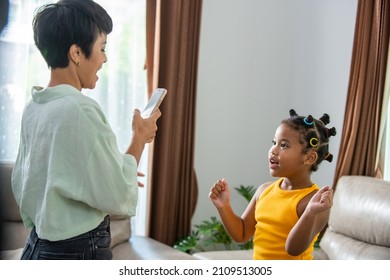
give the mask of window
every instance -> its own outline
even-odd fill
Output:
[[[132,113],[135,108],[144,108],[147,98],[146,74],[144,67],[146,52],[145,44],[146,0],[94,0],[106,9],[111,16],[114,24],[113,32],[109,34],[106,49],[108,60],[99,73],[99,80],[95,89],[82,91],[87,95],[97,100],[110,122],[111,126],[117,137],[119,149],[124,152],[130,144]],[[9,19],[8,24],[1,33],[0,40],[0,98],[1,115],[0,120],[0,160],[15,160],[19,143],[20,125],[22,112],[26,102],[30,101],[30,91],[33,85],[45,86],[49,78],[49,71],[45,62],[34,45],[31,24],[35,8],[44,4],[56,2],[44,0],[10,0]],[[147,149],[145,149],[140,165],[139,171],[145,173],[146,177],[142,179],[146,187],[139,194],[139,202],[136,219],[133,220],[135,234],[144,234],[144,217],[147,186]]]
[[[384,147],[383,152],[384,162],[384,166],[383,179],[386,180],[390,180],[390,152],[389,154],[390,148],[390,105],[389,103],[390,99],[388,99],[389,93],[389,89],[387,85],[387,83],[390,81],[386,81],[385,93],[383,94],[387,95],[387,99],[385,96],[384,100],[388,102],[387,105],[387,112],[385,124],[384,134],[382,138],[382,141],[384,141]]]
[[[390,148],[390,71],[386,71],[386,75],[384,88],[383,99],[381,122],[379,134],[379,150],[377,154],[377,163],[379,166],[379,170],[383,172],[383,179],[390,181],[390,152],[389,154]],[[390,70],[390,55],[387,61],[387,70]]]

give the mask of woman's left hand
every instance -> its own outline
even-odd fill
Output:
[[[145,177],[145,174],[141,173],[142,172],[137,172],[137,176],[141,177]],[[144,184],[142,182],[138,181],[138,186],[140,187],[144,187]]]

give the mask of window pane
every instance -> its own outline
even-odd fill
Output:
[[[34,1],[10,0],[9,17],[8,24],[1,33],[0,40],[0,74],[0,108],[1,112],[0,123],[0,143],[1,147],[0,154],[0,159],[5,160],[15,160],[19,141],[21,115],[25,104],[30,98],[30,87],[38,80],[47,81],[48,71],[46,66],[38,51],[33,44],[31,23],[33,12],[39,3],[44,3],[49,1]]]

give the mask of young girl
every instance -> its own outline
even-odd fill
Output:
[[[313,259],[312,253],[314,249],[314,244],[320,232],[327,223],[333,198],[333,190],[328,186],[320,188],[311,181],[311,173],[317,170],[320,163],[324,160],[331,162],[333,156],[329,152],[329,137],[336,134],[335,127],[329,129],[325,126],[329,123],[329,117],[326,113],[318,120],[310,116],[298,116],[294,110],[290,110],[290,118],[282,121],[276,131],[272,146],[269,151],[269,165],[271,176],[280,178],[273,182],[264,183],[258,189],[241,217],[237,216],[233,211],[230,205],[230,190],[226,179],[218,180],[211,189],[209,197],[217,209],[227,231],[236,242],[244,242],[254,237],[254,248],[253,259],[287,259],[296,260],[305,259]]]

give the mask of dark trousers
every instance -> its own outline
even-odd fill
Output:
[[[41,239],[37,236],[37,234],[34,227],[27,240],[21,259],[24,260],[92,260],[108,260],[112,259],[112,252],[110,246],[111,241],[110,226],[110,221],[109,216],[106,216],[102,223],[94,229],[81,235],[64,240],[56,241],[52,241]]]

